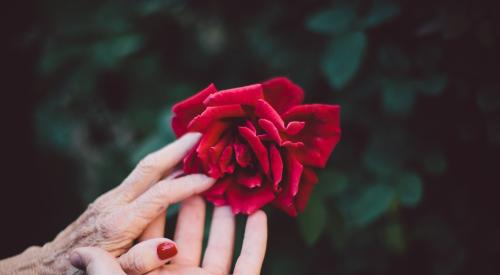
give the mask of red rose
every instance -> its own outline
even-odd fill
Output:
[[[303,97],[303,90],[287,78],[278,77],[259,84],[218,91],[212,84],[197,94],[173,106],[174,116],[172,122],[173,130],[178,137],[189,131],[200,131],[203,135],[199,143],[184,159],[183,168],[186,173],[202,172],[218,179],[217,183],[205,193],[206,199],[217,205],[230,205],[234,213],[250,214],[269,203],[273,203],[290,215],[295,216],[304,209],[317,179],[313,167],[324,167],[329,157],[340,138],[339,106],[318,104],[302,105]]]

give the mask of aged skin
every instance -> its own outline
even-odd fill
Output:
[[[149,239],[159,225],[164,225],[165,212],[169,205],[205,191],[213,185],[215,180],[202,174],[195,174],[176,178],[177,173],[170,172],[185,155],[198,141],[201,136],[197,133],[188,133],[176,141],[143,159],[125,180],[120,185],[96,199],[78,219],[57,235],[54,240],[40,247],[31,247],[19,255],[0,261],[0,274],[74,274],[79,271],[70,264],[69,255],[74,248],[90,246],[101,248],[116,257],[121,255],[131,248],[135,240]],[[134,263],[120,262],[129,270],[133,271]]]

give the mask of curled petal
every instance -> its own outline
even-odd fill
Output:
[[[281,145],[284,147],[287,147],[293,149],[298,149],[304,147],[304,143],[299,141],[297,142],[288,141],[284,141]]]
[[[201,162],[197,155],[196,149],[198,148],[199,144],[199,143],[191,149],[184,158],[183,161],[183,169],[184,173],[188,174],[193,173],[198,173],[204,170]]]
[[[255,110],[255,114],[260,118],[266,119],[273,123],[278,129],[284,129],[284,123],[281,117],[277,111],[267,102],[264,100],[258,100],[256,106]]]
[[[208,152],[211,147],[218,143],[221,137],[226,130],[229,126],[229,123],[224,122],[220,121],[216,121],[211,127],[207,128],[198,145],[196,150],[199,158],[206,163],[208,160]]]
[[[239,142],[235,142],[233,145],[234,149],[234,151],[237,163],[242,167],[246,167],[250,164],[252,160],[252,156],[250,151],[247,145]]]
[[[286,170],[286,174],[284,179],[282,183],[283,188],[276,200],[276,203],[284,210],[288,213],[293,213],[292,209],[295,209],[294,202],[295,197],[299,190],[299,186],[303,170],[303,166],[292,154],[288,154],[285,159]]]
[[[250,215],[270,202],[275,198],[274,192],[270,186],[265,184],[258,188],[249,189],[237,184],[233,184],[228,187],[227,192],[227,200],[230,205],[232,209],[233,213],[241,213]]]
[[[274,124],[268,120],[266,119],[259,119],[258,122],[259,126],[266,132],[268,137],[272,140],[278,144],[281,144],[281,138],[278,130]]]
[[[203,103],[207,106],[215,106],[236,104],[249,105],[255,105],[258,99],[263,99],[263,89],[261,84],[254,84],[251,85],[219,91],[218,93],[214,93],[209,96],[205,99]]]
[[[286,77],[277,77],[266,81],[262,84],[264,91],[264,97],[266,101],[270,103],[277,112],[281,114],[285,112],[291,108],[302,103],[304,98],[304,94],[302,88],[295,84]]]
[[[246,127],[239,127],[238,129],[241,136],[247,141],[249,145],[252,149],[262,168],[262,169],[266,175],[269,174],[269,161],[268,154],[267,150],[260,140],[253,131]]]
[[[183,101],[178,103],[173,106],[173,111],[174,115],[172,119],[172,126],[173,130],[177,137],[182,135],[187,132],[188,125],[192,119],[203,112],[206,107],[202,104],[205,99],[210,95],[217,92],[217,90],[213,83],[209,85],[209,86],[198,93]]]
[[[240,170],[241,171],[237,174],[237,178],[236,181],[240,184],[246,187],[251,189],[256,187],[260,187],[262,184],[262,174],[256,171]]]
[[[296,209],[298,212],[302,212],[305,208],[306,207],[310,197],[313,189],[315,185],[318,181],[318,179],[315,173],[312,169],[308,168],[304,168],[301,179],[299,191],[296,197],[295,201],[295,205]]]
[[[301,121],[292,121],[290,122],[289,122],[285,130],[286,134],[291,135],[295,135],[299,133],[304,128],[305,124],[305,122]]]
[[[235,166],[232,160],[233,158],[233,147],[229,144],[223,151],[219,159],[219,167],[221,172],[224,173],[233,173],[235,168]]]
[[[312,105],[302,105],[293,107],[283,115],[284,121],[304,121],[305,125],[302,131],[294,136],[290,137],[290,141],[299,142],[303,142],[304,146],[289,149],[303,164],[316,167],[324,167],[331,153],[340,139],[340,107],[336,105],[310,104]]]
[[[246,116],[246,112],[242,108],[240,105],[224,105],[226,106],[207,107],[201,114],[197,116],[191,121],[187,127],[189,131],[196,131],[203,132],[207,128],[214,122],[221,119],[225,118],[229,118],[242,117]]]
[[[233,184],[234,178],[231,176],[227,176],[219,180],[208,190],[204,192],[204,197],[209,201],[213,203],[217,206],[224,205],[228,204],[227,203],[225,192],[230,185]]]
[[[272,176],[273,182],[273,186],[275,191],[278,191],[279,183],[280,183],[282,179],[283,169],[283,161],[281,157],[281,155],[279,151],[274,144],[271,144],[270,149],[270,157]]]

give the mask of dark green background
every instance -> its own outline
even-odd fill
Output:
[[[49,240],[100,194],[119,184],[141,157],[174,139],[170,126],[171,105],[193,94],[212,82],[222,89],[258,82],[279,75],[287,76],[306,89],[306,102],[342,105],[342,139],[325,169],[319,173],[320,182],[306,211],[296,220],[273,209],[267,209],[270,222],[269,248],[263,274],[499,274],[500,244],[496,224],[498,219],[496,185],[500,183],[497,170],[500,140],[499,23],[495,1],[318,1],[200,1],[162,0],[54,1],[17,2],[11,2],[2,17],[3,45],[9,47],[2,61],[8,70],[2,92],[2,115],[3,175],[1,207],[2,229],[0,252],[2,257],[20,252],[30,244],[41,244]]]

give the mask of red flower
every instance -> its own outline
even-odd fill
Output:
[[[206,199],[217,205],[230,205],[234,213],[250,214],[269,203],[273,203],[290,215],[295,216],[304,209],[317,179],[316,175],[312,168],[325,166],[329,157],[340,138],[339,106],[318,104],[302,105],[303,97],[303,90],[287,78],[278,77],[259,84],[218,91],[212,84],[197,94],[173,106],[174,115],[172,125],[175,135],[180,136],[189,131],[200,131],[203,135],[199,143],[184,159],[183,168],[186,173],[202,172],[218,179],[217,183],[205,193]]]

